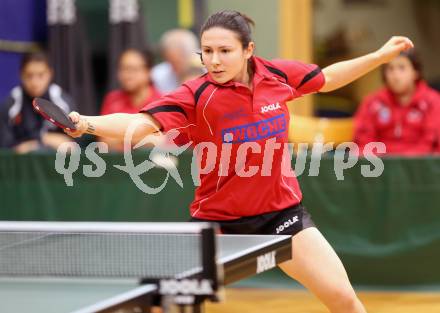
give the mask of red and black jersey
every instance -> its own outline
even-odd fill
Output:
[[[146,106],[140,111],[149,113],[159,122],[164,132],[176,129],[185,132],[193,142],[195,147],[194,151],[201,167],[211,171],[200,175],[200,186],[196,189],[195,196],[190,208],[191,214],[194,218],[213,220],[229,220],[281,210],[301,202],[302,196],[296,177],[282,172],[282,160],[286,153],[290,117],[286,102],[306,94],[318,91],[324,85],[324,77],[318,66],[295,61],[277,60],[270,61],[254,56],[252,60],[254,65],[253,90],[240,83],[231,81],[224,84],[217,83],[207,74],[186,83],[173,92]],[[290,158],[288,166],[291,172]]]
[[[355,140],[359,147],[361,153],[367,143],[374,142],[383,142],[386,147],[386,154],[414,155],[433,154],[437,148],[440,129],[440,94],[436,91],[430,88],[425,82],[421,81],[418,84],[410,102],[406,105],[401,105],[389,89],[384,88],[366,97],[360,106],[355,117]]]

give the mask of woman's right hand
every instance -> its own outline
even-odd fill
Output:
[[[72,131],[64,130],[65,133],[74,138],[81,137],[87,130],[89,125],[88,122],[84,116],[82,116],[77,112],[73,111],[68,115],[69,117],[75,125],[76,129]]]

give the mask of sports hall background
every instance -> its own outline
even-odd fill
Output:
[[[77,18],[73,24],[47,24],[46,2],[41,0],[0,0],[0,98],[19,82],[18,64],[23,53],[43,47],[54,49],[61,59],[73,62],[77,72],[72,73],[60,63],[56,79],[76,96],[82,113],[97,114],[103,95],[110,86],[112,56],[120,50],[127,33],[132,34],[132,38],[141,38],[156,54],[156,61],[160,60],[157,44],[162,33],[171,28],[182,27],[196,31],[202,22],[210,13],[226,8],[243,11],[257,21],[254,36],[258,54],[265,57],[295,58],[325,66],[330,63],[370,52],[379,47],[392,35],[406,35],[413,40],[422,58],[425,77],[432,86],[440,85],[440,0],[275,0],[140,0],[140,19],[133,23],[110,24],[108,20],[109,0],[77,0],[72,2],[76,7]],[[440,302],[440,187],[440,157],[434,156],[413,158],[405,157],[384,157],[385,171],[379,178],[366,178],[361,175],[361,166],[369,163],[363,160],[344,172],[344,180],[337,180],[334,171],[335,158],[331,155],[323,155],[318,176],[309,176],[310,156],[307,160],[305,172],[299,178],[305,198],[304,202],[320,229],[339,254],[353,283],[363,290],[425,291],[434,294],[432,308],[439,308]],[[73,186],[68,187],[54,168],[55,153],[16,155],[9,151],[0,151],[0,220],[101,221],[183,221],[188,219],[188,205],[192,198],[194,186],[190,174],[191,154],[180,156],[178,168],[183,180],[183,189],[171,178],[164,190],[156,195],[148,195],[138,190],[128,175],[112,166],[124,164],[122,155],[114,153],[101,155],[107,165],[105,175],[89,179],[82,174],[83,166],[92,164],[82,152],[79,169],[73,174]],[[352,139],[352,115],[363,97],[382,84],[379,70],[332,94],[305,97],[291,104],[293,117],[291,140],[312,143],[318,138],[322,141],[338,143]],[[245,282],[241,286],[287,288],[293,284],[276,271]],[[152,186],[160,184],[168,173],[159,167],[141,176],[145,183]],[[135,153],[135,165],[145,159],[145,152]]]

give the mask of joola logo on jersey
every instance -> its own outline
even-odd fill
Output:
[[[257,274],[268,270],[274,268],[276,265],[275,251],[273,251],[257,257],[257,267],[256,272]]]
[[[222,130],[222,139],[224,143],[237,143],[250,142],[263,139],[268,138],[281,133],[287,130],[287,122],[283,113],[274,117],[256,122]]]
[[[280,109],[281,107],[278,102],[274,104],[271,104],[264,106],[261,107],[261,113],[266,113],[270,111],[274,111]]]

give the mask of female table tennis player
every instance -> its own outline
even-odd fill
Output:
[[[146,106],[138,114],[115,114],[93,117],[71,113],[70,118],[76,123],[77,131],[67,133],[74,137],[87,133],[103,137],[124,138],[124,132],[134,120],[143,124],[136,129],[135,136],[143,137],[159,129],[166,131],[177,129],[184,130],[195,143],[208,142],[218,148],[215,167],[211,172],[201,176],[201,182],[189,210],[194,221],[205,220],[218,222],[225,233],[292,234],[294,259],[281,265],[282,270],[305,286],[323,302],[331,312],[365,312],[350,283],[343,265],[335,252],[313,223],[309,214],[301,203],[302,195],[296,178],[282,174],[282,150],[275,145],[287,143],[289,118],[286,102],[308,93],[332,91],[349,83],[382,64],[391,60],[401,52],[414,46],[406,37],[393,37],[382,47],[373,53],[351,60],[334,64],[321,70],[317,66],[289,60],[267,60],[253,55],[255,45],[251,38],[251,28],[253,21],[245,15],[235,11],[221,11],[210,16],[201,28],[201,57],[208,73],[186,83],[173,92]],[[220,160],[222,147],[229,145],[232,160],[236,160],[237,155],[245,151],[247,157],[228,165]],[[267,166],[264,156],[265,148],[271,145],[271,165]],[[259,165],[258,172],[248,175]]]

